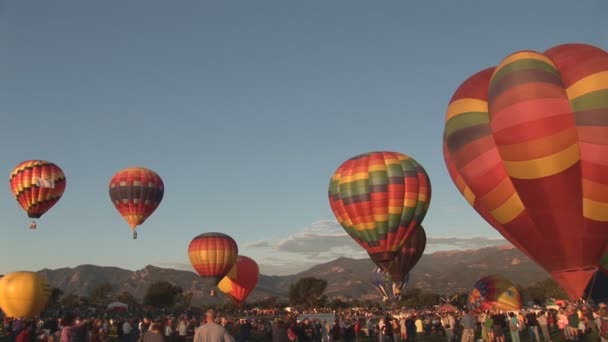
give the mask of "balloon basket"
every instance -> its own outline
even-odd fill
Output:
[[[136,240],[134,239],[137,239],[137,232],[135,231],[133,231],[132,238],[132,239]]]
[[[36,230],[37,226],[36,222],[34,221],[32,221],[29,226],[29,229],[32,230]]]

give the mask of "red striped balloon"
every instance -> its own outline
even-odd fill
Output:
[[[10,177],[10,188],[18,202],[30,218],[39,218],[58,202],[65,190],[66,184],[66,179],[62,170],[56,165],[50,162],[42,160],[29,160],[19,163],[12,171]]]
[[[226,276],[236,262],[238,255],[238,247],[235,241],[229,236],[225,234],[217,232],[210,232],[197,235],[190,243],[188,249],[188,256],[193,267],[200,276],[207,279],[215,286],[225,276]]]

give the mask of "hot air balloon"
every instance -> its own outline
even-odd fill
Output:
[[[229,296],[238,304],[239,304],[246,300],[249,295],[255,288],[257,284],[259,276],[259,268],[256,262],[250,258],[245,256],[238,256],[237,260],[227,275],[218,283],[217,287],[224,293]]]
[[[10,177],[10,187],[12,192],[20,205],[26,212],[29,218],[38,219],[59,201],[65,190],[66,184],[66,179],[62,170],[56,165],[50,162],[42,160],[29,160],[19,163],[12,171]],[[30,225],[30,229],[36,229],[36,223],[34,219]]]
[[[406,241],[404,245],[400,250],[390,267],[389,272],[388,272],[393,280],[398,281],[403,279],[414,267],[418,262],[422,256],[426,246],[426,235],[423,227],[419,226],[414,232],[410,238]]]
[[[375,268],[372,272],[371,279],[372,284],[380,295],[385,303],[394,301],[399,300],[402,293],[405,289],[409,281],[409,274],[405,274],[401,279],[397,279],[393,277],[388,273],[379,268]]]
[[[21,271],[7,274],[0,281],[0,307],[8,317],[21,318],[31,318],[39,314],[45,307],[50,295],[51,289],[46,280],[35,272]]]
[[[522,299],[520,294],[515,285],[510,281],[498,276],[488,276],[480,279],[475,283],[474,287],[469,294],[467,303],[469,308],[473,310],[491,310],[516,311],[522,309]]]
[[[225,234],[217,232],[211,232],[198,235],[190,242],[188,249],[188,257],[193,267],[196,271],[205,281],[209,286],[216,286],[223,277],[226,276],[236,262],[238,257],[238,247],[235,241],[229,236]],[[210,295],[214,295],[213,289]]]
[[[507,239],[550,273],[573,300],[581,297],[590,279],[598,268],[602,254],[608,246],[608,124],[608,53],[596,47],[583,44],[567,44],[554,47],[543,53],[522,50],[507,57],[496,67],[484,70],[467,79],[454,93],[447,110],[444,137],[444,158],[451,177],[459,190],[476,211]]]
[[[395,152],[374,152],[356,156],[344,162],[335,172],[331,179],[329,187],[329,202],[335,216],[347,233],[366,250],[375,264],[386,272],[402,246],[420,224],[428,209],[431,197],[431,188],[429,179],[423,167],[411,157]]]
[[[127,222],[133,231],[133,239],[137,238],[136,227],[144,223],[147,218],[155,211],[161,202],[164,194],[164,184],[160,176],[153,171],[142,167],[131,167],[119,171],[111,178],[109,186],[109,194],[112,201],[116,208]]]

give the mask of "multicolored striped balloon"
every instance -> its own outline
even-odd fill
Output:
[[[479,279],[474,285],[474,287],[469,294],[467,303],[469,308],[473,310],[491,310],[516,311],[522,309],[522,298],[516,286],[508,280],[497,276],[489,276]]]
[[[58,202],[64,193],[66,186],[66,179],[62,170],[56,165],[50,162],[42,160],[30,160],[19,163],[12,171],[9,180],[11,190],[20,205],[26,212],[29,218],[39,218]],[[35,229],[35,224],[34,222],[30,228]]]
[[[242,303],[256,287],[259,277],[259,268],[256,262],[251,258],[244,256],[238,256],[237,260],[227,275],[218,283],[217,287],[224,293],[229,296],[238,304]]]
[[[133,239],[137,238],[136,227],[144,223],[147,218],[155,211],[161,202],[164,194],[164,184],[160,176],[153,171],[149,169],[141,167],[131,167],[119,171],[111,178],[109,186],[109,194],[112,201],[118,211],[126,221],[133,231]]]
[[[373,262],[384,271],[388,271],[399,250],[420,224],[425,216],[431,200],[431,188],[429,179],[423,167],[410,156],[394,152],[374,152],[356,156],[343,163],[335,172],[329,184],[329,202],[335,216],[347,233],[368,252]]]
[[[497,67],[484,70],[467,79],[454,93],[447,110],[444,137],[444,158],[451,177],[459,190],[476,211],[506,238],[552,274],[572,299],[580,298],[608,248],[608,53],[600,48],[583,44],[567,44],[554,47],[544,53],[521,51],[508,56]]]
[[[210,284],[214,286],[229,272],[237,260],[238,254],[238,247],[235,241],[229,236],[225,234],[217,232],[210,232],[197,235],[190,243],[188,249],[188,257],[193,267],[200,276],[207,279]]]

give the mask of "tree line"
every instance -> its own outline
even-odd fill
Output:
[[[92,289],[87,296],[81,296],[71,293],[66,295],[59,288],[53,288],[49,302],[50,307],[60,307],[71,308],[81,306],[106,306],[112,302],[117,301],[127,304],[131,308],[140,308],[144,306],[159,309],[169,309],[179,307],[186,308],[190,307],[194,293],[190,292],[184,292],[182,288],[166,281],[160,281],[152,284],[148,287],[142,300],[135,297],[131,292],[125,291],[117,295],[113,295],[113,286],[109,283],[104,283]],[[263,309],[272,309],[280,307],[293,306],[300,308],[324,307],[334,309],[341,309],[353,307],[380,307],[384,305],[379,301],[367,300],[363,301],[355,298],[334,298],[330,300],[325,293],[328,284],[326,280],[312,277],[305,277],[290,285],[288,298],[269,297],[261,300],[246,302],[238,307],[242,309],[258,308]],[[526,287],[518,287],[525,303],[532,302],[542,306],[548,298],[566,298],[565,293],[551,278]],[[396,305],[412,308],[428,308],[441,303],[441,295],[418,288],[413,288],[403,291],[400,301]],[[456,298],[451,304],[461,307],[466,306],[468,293],[451,294]],[[230,302],[214,306],[224,309],[233,309],[237,307]]]

